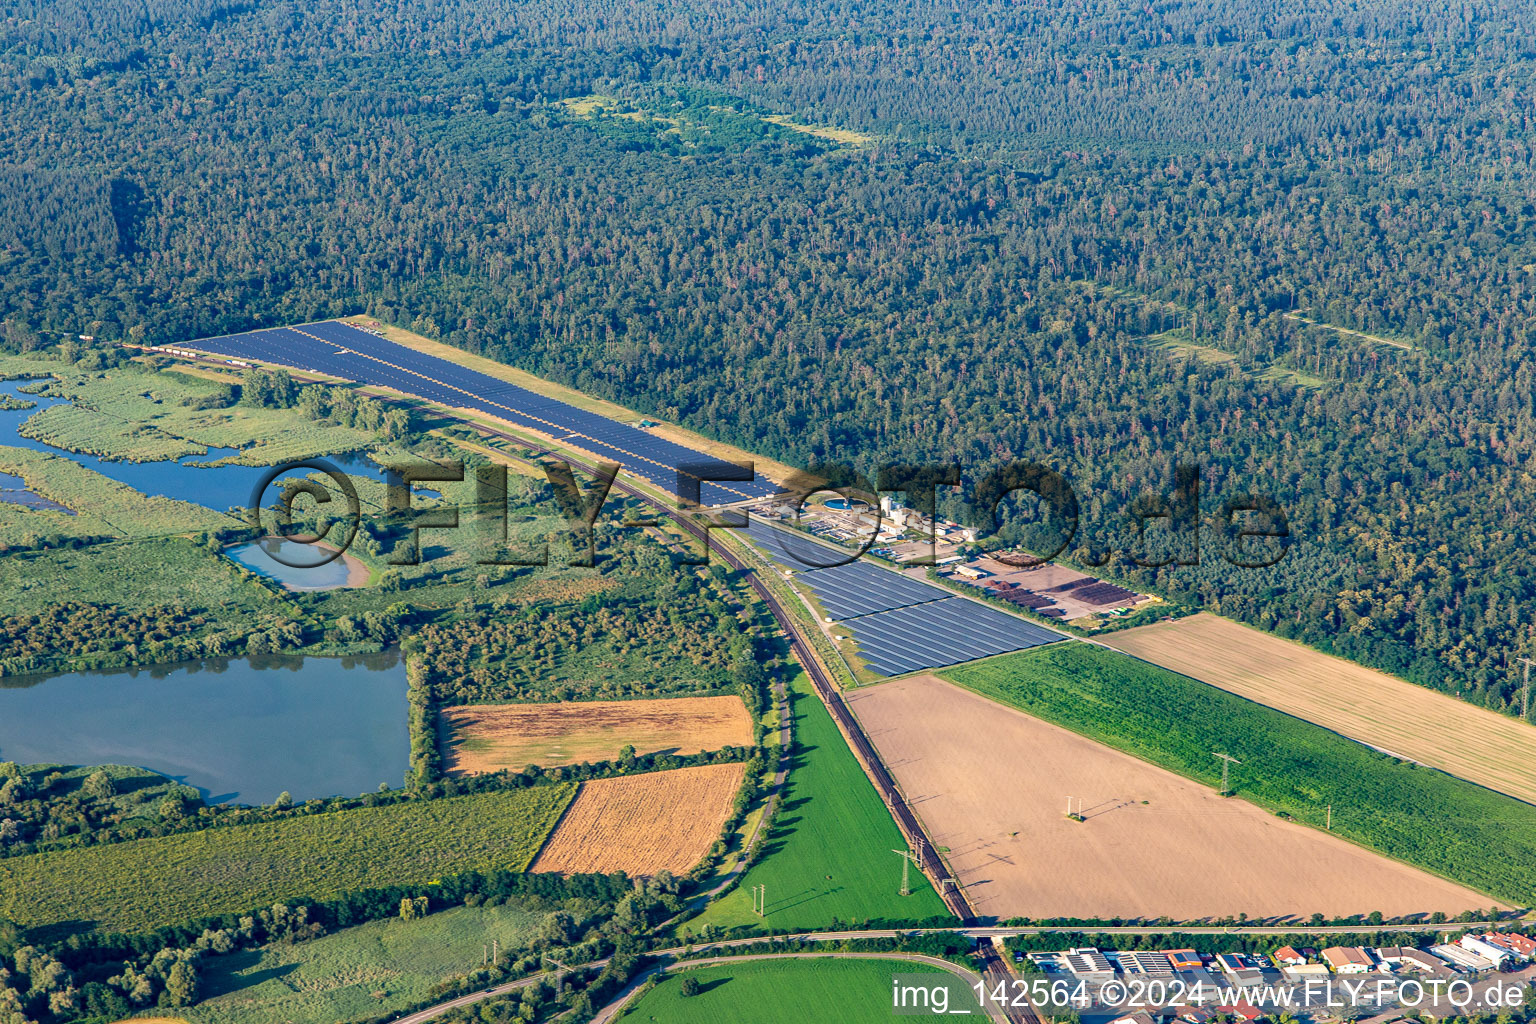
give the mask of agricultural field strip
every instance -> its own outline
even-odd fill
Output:
[[[601,873],[621,871],[631,875],[653,875],[664,869],[680,875],[695,867],[718,838],[744,777],[744,764],[727,763],[600,779],[583,783],[529,868],[530,872]]]
[[[1536,906],[1536,807],[1489,789],[1388,756],[1345,736],[1210,685],[1093,643],[1051,646],[945,670],[942,676],[989,698],[1206,785],[1218,785],[1223,775],[1213,751],[1229,754],[1243,763],[1232,771],[1231,786],[1237,795],[1274,813],[1334,834],[1488,894],[1511,906]]]
[[[439,876],[473,870],[525,870],[575,794],[575,785],[567,784],[515,791],[284,818],[269,822],[209,829],[92,847],[54,851],[0,860],[0,915],[28,928],[84,920],[110,931],[142,931],[217,914],[238,913],[289,898],[327,899],[349,891],[393,885],[424,884]]]
[[[706,465],[717,460],[631,426],[577,408],[438,357],[407,348],[349,324],[327,321],[181,343],[180,348],[284,365],[367,384],[384,387],[456,408],[469,408],[566,441],[616,463],[676,495],[683,467]],[[753,481],[701,484],[701,499],[707,504],[725,504],[773,495],[778,488],[761,479]]]
[[[455,775],[507,769],[518,770],[532,763],[545,767],[616,758],[624,746],[632,745],[638,754],[666,751],[685,754],[752,743],[753,721],[739,695],[612,701],[581,701],[556,703],[479,704],[445,707],[439,711],[447,762]]]
[[[1181,673],[1237,695],[1335,731],[1387,753],[1411,759],[1536,805],[1536,728],[1510,717],[1214,615],[1201,615],[1140,627],[1105,637],[1099,642],[1139,659]]]

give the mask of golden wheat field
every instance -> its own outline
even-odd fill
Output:
[[[618,701],[594,701],[528,704],[490,704],[445,708],[440,715],[442,748],[449,772],[458,775],[474,775],[506,769],[517,771],[529,765],[547,767],[615,759],[625,745],[632,745],[638,753],[667,752],[685,754],[753,743],[752,719],[740,696],[718,696]]]
[[[634,876],[650,876],[664,870],[683,874],[700,861],[718,838],[743,779],[744,765],[732,762],[585,782],[529,870],[537,872],[598,873],[621,871]]]
[[[1101,638],[1105,645],[1316,724],[1399,757],[1413,760],[1525,801],[1536,803],[1536,727],[1497,713],[1215,615],[1203,614],[1131,629]]]

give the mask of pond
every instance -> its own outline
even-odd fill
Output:
[[[0,473],[0,503],[15,504],[31,508],[61,511],[69,515],[76,515],[73,510],[35,493],[28,488],[23,478],[5,473]]]
[[[351,658],[278,657],[200,662],[145,668],[0,679],[0,761],[81,765],[116,764],[148,768],[197,788],[207,802],[270,803],[285,790],[296,800],[376,791],[381,783],[400,788],[409,763],[407,685],[403,658],[394,651]]]
[[[106,460],[93,455],[69,451],[19,434],[19,428],[27,419],[49,407],[69,403],[64,399],[27,393],[20,389],[38,384],[38,380],[0,381],[0,395],[37,403],[29,409],[0,409],[0,445],[20,447],[61,456],[150,496],[159,496],[194,503],[219,511],[247,508],[254,488],[269,471],[269,467],[201,465],[237,455],[239,449],[209,447],[207,453],[191,455],[176,461],[136,462]],[[355,453],[342,453],[326,457],[343,472],[380,481],[385,479],[385,470],[369,459]],[[415,495],[432,498],[440,497],[439,492],[413,485]]]
[[[235,545],[225,549],[224,554],[237,563],[259,574],[275,580],[291,591],[319,591],[366,585],[369,574],[367,568],[355,558],[345,555],[321,565],[315,564],[335,550],[329,546],[303,544],[283,538],[265,537],[258,541]]]

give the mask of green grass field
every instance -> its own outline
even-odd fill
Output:
[[[178,1013],[192,1024],[336,1024],[375,1017],[416,1004],[431,995],[434,986],[445,979],[481,967],[484,947],[497,939],[503,954],[527,945],[542,915],[511,906],[450,909],[416,921],[384,920],[346,929],[316,940],[293,945],[275,944],[259,950],[206,959],[202,979],[203,1002]]]
[[[1244,762],[1231,773],[1236,795],[1284,816],[1321,828],[1331,804],[1333,833],[1522,907],[1536,905],[1536,807],[1432,770],[1392,758],[1324,729],[1195,680],[1106,649],[1075,642],[993,659],[940,672],[955,683],[1205,784],[1220,786],[1220,766],[1212,751],[1222,751]]]
[[[71,451],[89,453],[109,459],[145,462],[178,459],[188,455],[206,453],[205,447],[146,424],[123,419],[89,408],[59,405],[41,411],[28,419],[19,429],[20,435]]]
[[[703,967],[670,974],[619,1018],[626,1024],[779,1024],[790,1021],[823,1021],[841,1024],[883,1024],[893,1018],[893,975],[923,975],[952,981],[949,1011],[968,1010],[972,1019],[985,1018],[969,989],[964,1004],[954,997],[966,983],[932,966],[900,960],[848,959],[794,959],[782,958]],[[700,991],[692,996],[681,995],[682,977],[692,977],[700,983]],[[921,1014],[901,1018],[914,1021],[953,1020],[953,1015]]]
[[[6,595],[4,614],[35,613],[48,605],[66,601],[109,602],[133,609],[172,604],[211,609],[225,609],[243,615],[281,615],[283,602],[242,578],[229,562],[205,548],[179,536],[114,542],[73,549],[60,549],[10,554],[0,560],[0,591]]]
[[[796,746],[785,801],[779,808],[762,853],[733,889],[685,927],[695,930],[709,924],[725,927],[748,925],[787,929],[813,928],[875,919],[912,920],[948,915],[945,906],[920,873],[913,872],[912,895],[900,896],[901,863],[892,851],[902,847],[902,837],[880,797],[849,750],[840,732],[802,674],[791,681]],[[751,909],[750,887],[766,885],[766,916],[760,919]]]
[[[400,884],[425,884],[441,876],[473,870],[524,870],[573,796],[574,784],[296,817],[258,824],[219,828],[90,848],[50,852],[0,861],[0,916],[27,927],[63,925],[74,931],[92,927],[111,931],[136,932],[216,914],[239,912],[297,897],[326,899],[354,890]]]

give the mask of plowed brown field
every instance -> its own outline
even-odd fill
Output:
[[[721,831],[743,779],[744,767],[738,763],[695,767],[585,782],[529,870],[537,872],[596,873],[622,871],[635,876],[650,876],[664,869],[680,874],[688,871],[703,858]]]
[[[448,770],[455,775],[472,775],[509,769],[516,771],[531,764],[547,767],[615,759],[625,745],[633,745],[638,753],[669,752],[684,754],[752,743],[752,719],[740,697],[732,696],[644,700],[482,705],[447,708],[440,713],[441,742]]]
[[[1250,803],[1217,795],[1214,790],[931,676],[918,676],[858,689],[848,699],[937,846],[949,848],[946,857],[979,914],[989,916],[1207,919],[1247,913],[1251,918],[1307,917],[1318,911],[1330,918],[1379,910],[1390,917],[1441,910],[1452,914],[1489,905],[1489,897],[1351,845],[1323,832],[1281,820]],[[1065,817],[1067,798],[1082,808],[1085,822]]]

